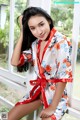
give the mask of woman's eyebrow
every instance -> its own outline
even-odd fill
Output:
[[[43,22],[42,20],[39,24],[43,23]]]
[[[37,24],[39,25],[44,22],[42,21]],[[36,27],[34,26],[28,26],[31,27]]]

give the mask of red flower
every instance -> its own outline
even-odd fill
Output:
[[[69,41],[67,41],[69,46],[71,46],[71,42]]]
[[[50,88],[51,90],[55,90],[56,89],[55,85],[51,85]]]
[[[58,50],[59,48],[60,50],[60,44],[58,43],[53,46]]]
[[[71,64],[69,61],[68,62],[66,58],[65,60],[64,58],[63,63],[67,63],[66,64],[68,68]]]
[[[67,61],[66,57],[63,61],[63,63],[66,63]]]
[[[51,68],[48,64],[45,69],[48,73],[49,72],[51,71]]]
[[[71,72],[67,71],[66,70],[66,74],[68,74],[72,79],[72,70]]]

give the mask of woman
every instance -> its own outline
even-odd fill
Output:
[[[66,37],[57,31],[54,27],[53,22],[50,16],[42,9],[38,7],[32,7],[25,9],[22,15],[19,19],[20,21],[20,26],[21,30],[20,37],[17,43],[12,56],[11,63],[13,66],[17,66],[18,70],[20,72],[28,69],[29,63],[33,64],[35,73],[37,77],[36,80],[30,80],[30,84],[33,85],[33,88],[28,96],[26,95],[22,100],[17,103],[16,104],[14,108],[9,112],[8,116],[9,116],[8,120],[19,120],[19,119],[40,107],[42,105],[44,106],[42,112],[41,110],[40,116],[42,120],[60,120],[64,114],[66,112],[67,108],[68,99],[66,89],[66,83],[68,82],[72,82],[72,78],[71,59],[71,49],[72,47],[70,41],[68,41]]]

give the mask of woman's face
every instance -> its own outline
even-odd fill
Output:
[[[50,27],[49,23],[46,19],[45,17],[37,15],[30,17],[29,22],[28,20],[28,25],[31,32],[35,37],[41,40],[46,40],[46,39],[48,36],[50,32]]]

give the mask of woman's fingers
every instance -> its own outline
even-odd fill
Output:
[[[40,118],[47,118],[51,116],[47,114],[48,113],[43,112],[40,114]]]
[[[23,16],[22,14],[19,18],[20,29],[22,30],[23,29],[22,20]]]

